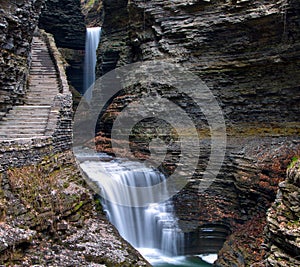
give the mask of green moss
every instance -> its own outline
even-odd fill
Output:
[[[287,223],[289,227],[296,228],[298,228],[300,225],[300,218],[299,218],[295,220],[292,220]]]
[[[77,211],[83,206],[84,202],[82,201],[81,201],[74,207],[73,211],[76,212]]]
[[[65,189],[69,187],[70,183],[67,181],[65,181],[63,185],[63,186]]]
[[[288,169],[290,169],[294,167],[296,163],[299,159],[299,156],[294,156],[291,160],[291,161],[288,166]]]
[[[97,198],[93,201],[95,201],[96,210],[99,212],[103,213],[103,208],[101,202],[102,201],[98,198]]]

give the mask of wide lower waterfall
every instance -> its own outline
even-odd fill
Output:
[[[95,70],[96,66],[97,58],[96,52],[100,41],[101,27],[95,27],[91,28],[87,28],[86,31],[85,55],[84,64],[84,78],[83,93],[87,92],[88,88],[95,82]],[[86,94],[85,96],[88,101],[91,99],[91,94]]]
[[[129,194],[133,193],[125,190],[117,190],[114,184],[99,184],[103,192],[103,205],[109,219],[116,227],[121,235],[136,248],[141,249],[147,248],[160,250],[162,253],[170,255],[177,255],[183,247],[183,234],[180,230],[177,224],[177,220],[173,210],[173,205],[171,201],[167,201],[163,203],[150,203],[145,207],[139,207],[139,203],[136,203],[134,197]],[[103,175],[104,170],[111,179],[134,188],[143,186],[148,188],[148,190],[153,190],[150,186],[160,183],[165,184],[165,176],[156,170],[149,168],[138,162],[113,160],[101,163],[101,170],[99,167],[99,162],[93,161],[86,161],[81,163],[81,167],[94,182],[100,183],[99,175]],[[114,200],[124,200],[124,204],[128,198],[132,198],[132,206],[125,206],[114,203]]]
[[[132,191],[126,190],[127,186],[131,189],[143,187],[150,191],[146,194],[148,199],[154,193],[152,186],[159,183],[163,185],[163,190],[167,190],[165,176],[157,170],[147,167],[142,163],[113,158],[105,154],[80,153],[75,153],[80,162],[81,168],[90,180],[101,189],[102,201],[103,207],[110,221],[115,225],[122,237],[130,243],[154,266],[211,266],[197,257],[186,258],[184,255],[184,234],[179,228],[172,201],[168,200],[162,203],[149,203],[148,205],[140,207],[139,200]],[[119,204],[122,203],[131,203],[131,206]]]

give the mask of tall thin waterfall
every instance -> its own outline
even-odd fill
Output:
[[[95,27],[91,28],[87,28],[86,31],[85,55],[84,64],[84,85],[83,92],[85,93],[88,89],[95,81],[95,70],[97,59],[97,57],[96,52],[100,41],[101,27]],[[85,96],[88,101],[92,98],[91,94],[86,94]]]
[[[183,241],[183,234],[178,226],[177,219],[174,213],[173,205],[171,201],[167,201],[163,203],[151,203],[146,207],[138,207],[138,203],[134,203],[133,207],[124,206],[113,203],[106,199],[122,199],[135,198],[126,191],[115,187],[110,187],[109,183],[101,184],[99,178],[104,172],[108,174],[110,178],[115,180],[130,187],[146,187],[152,190],[151,186],[158,183],[166,184],[164,175],[156,170],[146,167],[144,164],[136,162],[119,160],[112,160],[101,163],[101,168],[99,168],[99,161],[93,161],[89,159],[81,162],[81,167],[90,179],[96,183],[103,191],[103,205],[109,219],[116,227],[122,236],[142,253],[147,259],[147,252],[153,255],[153,250],[157,254],[169,256],[175,256],[182,253]]]

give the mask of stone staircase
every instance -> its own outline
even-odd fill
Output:
[[[54,98],[59,92],[59,86],[56,69],[52,59],[51,58],[45,41],[39,36],[33,36],[32,53],[32,62],[29,75],[29,84],[28,91],[24,105],[16,106],[0,121],[0,140],[31,138],[45,136],[47,132],[47,127]]]

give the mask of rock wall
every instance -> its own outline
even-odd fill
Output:
[[[69,48],[77,50],[84,50],[85,46],[85,28],[84,17],[81,11],[81,7],[80,0],[48,0],[45,6],[42,11],[39,22],[39,27],[52,34],[53,34],[57,45],[59,47]]]
[[[81,4],[81,0],[65,0],[61,1],[53,0],[48,0],[42,11],[39,22],[39,27],[54,35],[56,43],[68,64],[66,70],[69,83],[74,94],[83,91],[83,76],[85,41],[86,29],[84,16],[82,12]]]
[[[0,71],[0,120],[6,113],[14,105],[23,103],[25,92],[26,94],[26,82],[28,74],[29,60],[29,55],[31,48],[31,43],[34,30],[37,25],[39,16],[44,0],[36,0],[8,1],[0,0],[0,60],[1,64]]]
[[[107,72],[117,66],[141,60],[158,59],[165,59],[179,63],[198,74],[206,83],[221,103],[223,111],[228,123],[244,123],[261,122],[266,123],[299,121],[299,70],[297,66],[299,62],[299,3],[295,1],[239,1],[235,4],[222,1],[129,1],[124,0],[116,1],[103,0],[103,4],[105,16],[103,26],[101,45],[99,51],[99,74]]]
[[[268,253],[266,259],[266,266],[300,266],[300,261],[299,257],[300,253],[300,197],[300,162],[296,156],[292,161],[287,171],[287,176],[286,180],[280,183],[277,195],[276,200],[268,212],[266,232],[267,230],[267,235]]]
[[[299,139],[289,138],[259,138],[245,139],[241,143],[237,144],[235,139],[234,149],[229,155],[230,160],[225,162],[224,171],[219,177],[220,180],[208,190],[206,198],[200,195],[200,201],[205,202],[204,216],[210,220],[224,221],[231,226],[232,233],[227,239],[223,247],[220,251],[216,266],[248,266],[255,263],[259,266],[263,266],[266,249],[264,228],[266,225],[266,214],[268,209],[275,199],[279,183],[285,179],[286,169],[292,158],[300,153],[300,144]],[[227,181],[227,186],[223,183]],[[230,179],[232,183],[230,187]],[[232,196],[236,196],[235,200]]]
[[[0,264],[7,266],[32,266],[36,265],[45,266],[151,266],[128,243],[121,238],[116,230],[107,220],[100,206],[100,202],[87,187],[75,162],[73,154],[69,151],[55,154],[52,150],[52,154],[41,158],[41,162],[17,168],[12,168],[0,173]]]
[[[254,263],[261,264],[266,252],[263,248],[264,235],[262,230],[266,224],[266,212],[275,198],[279,182],[284,180],[286,168],[291,157],[300,153],[299,132],[300,105],[299,76],[300,34],[299,28],[300,7],[298,1],[192,1],[131,1],[121,0],[117,1],[103,0],[104,16],[102,35],[98,56],[98,76],[102,75],[119,66],[137,61],[159,59],[181,64],[199,76],[208,86],[216,97],[224,113],[229,140],[227,146],[226,157],[221,171],[210,188],[203,193],[199,193],[198,188],[205,166],[210,147],[206,142],[207,134],[201,135],[201,156],[197,171],[186,187],[173,198],[180,225],[193,245],[185,249],[187,254],[202,250],[200,237],[206,228],[219,230],[215,238],[224,241],[224,234],[231,233],[219,254],[218,266],[248,266]],[[122,108],[142,96],[140,85],[120,93],[109,105],[99,126],[99,134],[96,139],[99,150],[113,153],[109,144],[111,127]],[[185,110],[194,120],[201,133],[203,124],[202,117],[194,107],[192,102],[172,89],[159,88],[161,94]],[[140,142],[142,154],[149,149],[149,138],[145,137]],[[174,160],[164,164],[172,168]],[[176,158],[180,152],[176,151],[170,157]]]
[[[103,10],[102,0],[95,0],[91,1],[87,0],[81,0],[82,10],[82,11],[85,16],[85,24],[89,26],[90,27],[94,27],[101,26],[102,24],[104,15]]]

